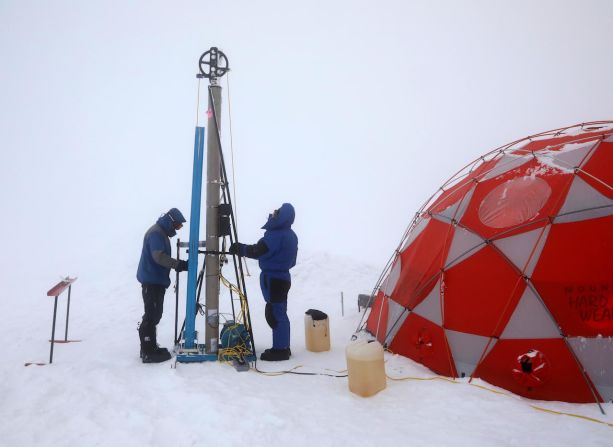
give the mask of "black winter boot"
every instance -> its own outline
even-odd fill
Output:
[[[267,361],[282,361],[290,359],[291,352],[289,348],[281,349],[270,348],[272,349],[266,349],[260,356],[260,360]]]
[[[272,351],[275,348],[269,348],[264,350],[264,353],[268,353]],[[289,357],[290,356],[292,355],[291,350],[292,349],[288,348],[287,349],[289,353]]]
[[[164,348],[154,350],[153,352],[143,352],[142,357],[142,363],[160,363],[168,360],[172,357],[168,350]]]
[[[166,348],[161,348],[157,346],[156,337],[156,327],[151,328],[147,323],[139,325],[140,349],[140,357],[143,363],[160,363],[169,360],[172,356]]]

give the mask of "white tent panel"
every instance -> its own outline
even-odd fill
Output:
[[[522,272],[529,277],[532,273],[541,253],[551,226],[547,225],[546,227],[540,228],[508,237],[494,240],[492,244],[497,248]]]
[[[400,251],[402,252],[406,250],[412,243],[421,233],[425,229],[427,225],[430,221],[430,218],[426,216],[427,217],[422,217],[418,218],[418,220],[416,224],[411,230],[407,237],[407,238]]]
[[[569,344],[584,368],[589,377],[601,396],[605,401],[609,401],[613,400],[613,337],[598,337],[594,338],[576,337],[567,338]]]
[[[572,143],[566,144],[558,151],[547,151],[543,153],[551,158],[554,164],[564,169],[573,169],[579,167],[585,163],[589,158],[588,154],[598,142],[598,140],[592,140],[592,141],[580,143]],[[537,152],[537,157],[540,155]]]
[[[481,237],[470,231],[460,226],[455,226],[452,243],[445,263],[445,268],[447,269],[461,262],[481,249],[486,246],[485,242]]]
[[[445,329],[445,333],[450,346],[457,373],[460,377],[469,376],[473,373],[480,359],[485,357],[496,343],[493,339],[485,353],[484,352],[491,338],[478,335],[471,334]]]
[[[442,327],[442,317],[440,295],[440,278],[426,298],[413,309],[413,312],[422,317]]]
[[[505,154],[491,170],[483,177],[482,181],[492,179],[498,176],[517,168],[521,166],[533,158],[533,154],[523,155]]]
[[[396,286],[400,276],[401,270],[401,259],[398,255],[390,272],[387,277],[384,281],[381,287],[382,292],[387,296],[390,296]]]
[[[388,301],[388,309],[387,332],[384,342],[385,344],[389,344],[394,338],[408,316],[410,312],[405,308],[390,298]]]
[[[504,330],[501,335],[500,339],[542,339],[561,338],[559,329],[547,310],[531,288],[527,286]]]
[[[437,218],[442,221],[449,222],[453,220],[460,221],[464,214],[471,199],[475,189],[475,187],[473,187],[460,199],[452,205],[447,208],[441,212],[433,215],[433,217]]]
[[[607,216],[613,215],[613,201],[596,190],[579,177],[575,176],[565,201],[563,205],[554,221],[556,224],[573,222]]]

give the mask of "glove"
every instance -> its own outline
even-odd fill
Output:
[[[243,244],[236,242],[234,243],[232,243],[228,250],[228,253],[232,255],[240,255],[241,253],[241,249],[244,244]]]
[[[179,260],[176,269],[177,272],[181,272],[189,270],[188,269],[188,262],[184,260]]]

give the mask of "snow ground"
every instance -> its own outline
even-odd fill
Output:
[[[139,362],[136,326],[142,312],[140,289],[134,277],[136,265],[119,265],[112,267],[84,269],[73,288],[69,337],[83,342],[55,346],[53,365],[24,367],[24,361],[48,361],[53,299],[44,296],[51,284],[44,284],[42,279],[34,279],[10,291],[11,298],[0,302],[5,322],[0,329],[4,341],[0,379],[0,446],[104,446],[317,445],[381,446],[406,444],[416,446],[613,446],[613,426],[588,420],[538,411],[531,406],[584,416],[613,424],[613,404],[605,404],[606,416],[601,415],[596,405],[528,401],[479,381],[473,382],[504,393],[499,394],[468,385],[466,381],[424,380],[388,381],[387,388],[372,398],[361,398],[349,392],[346,378],[294,375],[265,376],[253,370],[241,373],[222,363],[180,364],[173,370],[171,363],[144,365]],[[324,253],[300,253],[298,266],[294,270],[289,306],[292,326],[292,359],[281,363],[257,362],[261,370],[276,371],[302,365],[298,371],[334,373],[345,369],[344,348],[360,318],[356,303],[358,293],[369,293],[379,273],[378,269]],[[304,349],[304,311],[310,308],[321,309],[330,315],[332,351],[312,354]],[[250,260],[248,286],[257,350],[269,347],[270,333],[263,316],[263,304],[257,284],[258,266]],[[435,374],[420,365],[404,358],[386,354],[388,376],[432,378]],[[171,287],[166,295],[166,310],[159,328],[159,341],[169,347],[174,333],[174,296]],[[56,338],[63,338],[66,295],[60,297]],[[345,295],[345,317],[341,316],[340,291]]]

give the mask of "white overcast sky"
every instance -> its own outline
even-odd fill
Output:
[[[215,45],[227,53],[232,71],[223,81],[223,144],[230,160],[229,103],[231,107],[240,236],[244,242],[256,242],[268,212],[288,200],[297,210],[296,228],[301,248],[342,254],[383,267],[416,210],[447,178],[471,160],[496,147],[534,133],[586,121],[613,119],[613,0],[303,1],[0,1],[0,189],[3,219],[2,275],[8,278],[51,277],[68,273],[84,276],[90,260],[128,265],[137,263],[144,232],[162,212],[176,205],[189,218],[198,61],[200,54]],[[180,234],[187,240],[187,227]]]

